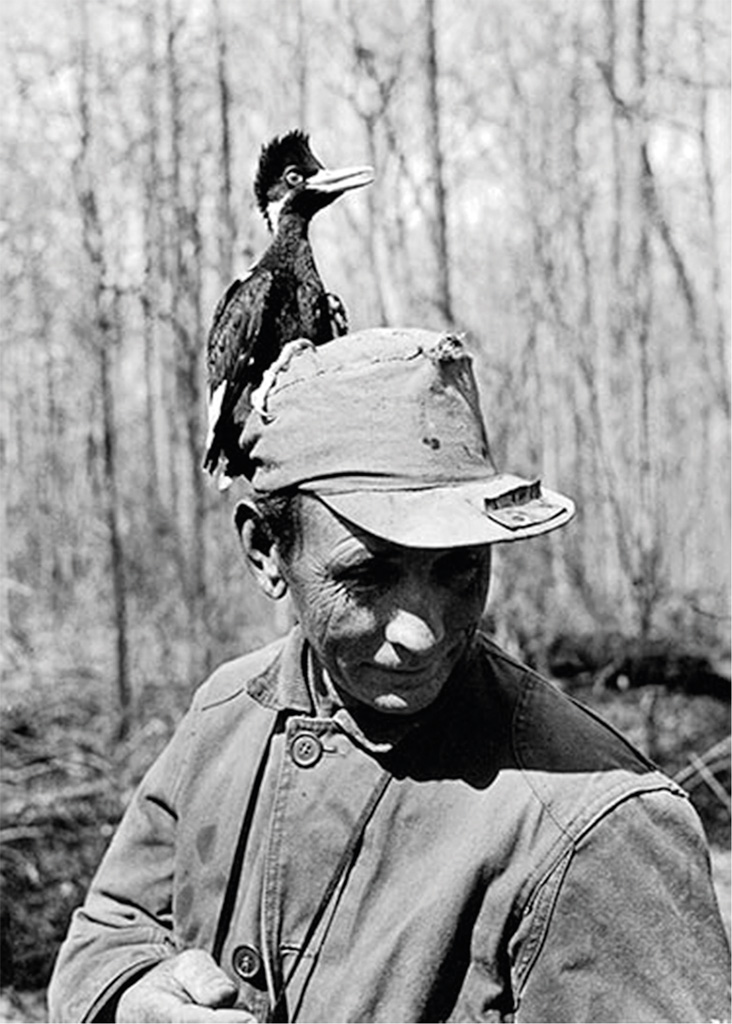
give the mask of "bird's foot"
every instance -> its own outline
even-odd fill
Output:
[[[345,306],[340,297],[332,293],[326,293],[326,300],[332,336],[334,338],[341,337],[349,333],[349,325],[347,312]]]
[[[298,338],[285,344],[274,363],[266,370],[258,387],[251,395],[251,401],[252,407],[266,423],[272,419],[266,411],[266,401],[279,373],[287,369],[294,356],[302,352],[315,347],[312,341],[306,338]]]

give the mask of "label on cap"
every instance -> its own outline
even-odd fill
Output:
[[[485,513],[488,517],[500,525],[510,530],[517,530],[545,522],[562,513],[563,506],[555,504],[542,497],[523,505],[514,505],[496,509],[486,508]]]
[[[519,505],[525,505],[530,502],[542,500],[540,482],[538,478],[503,491],[497,496],[485,499],[485,512],[490,513],[496,510]]]

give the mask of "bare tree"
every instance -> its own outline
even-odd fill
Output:
[[[205,330],[202,308],[202,240],[199,223],[200,183],[197,163],[186,164],[189,178],[184,182],[184,124],[179,35],[185,21],[175,13],[173,0],[166,0],[166,60],[170,122],[171,201],[174,218],[172,277],[171,319],[174,333],[175,371],[179,408],[182,414],[183,442],[181,453],[186,467],[186,483],[190,499],[188,505],[188,529],[183,532],[187,570],[183,581],[190,620],[191,655],[194,663],[207,664],[209,657],[209,636],[207,627],[206,544],[205,528],[206,514],[205,483],[201,467],[203,424],[203,345]]]
[[[653,615],[659,590],[660,550],[654,527],[654,510],[656,499],[653,483],[653,464],[651,454],[651,390],[652,368],[650,354],[651,328],[654,300],[654,284],[649,229],[654,210],[655,189],[649,161],[648,144],[643,120],[635,119],[637,160],[635,180],[638,196],[638,233],[633,270],[635,297],[633,314],[638,350],[639,434],[638,496],[639,500],[638,564],[633,582],[639,611],[639,635],[643,642],[651,636]],[[647,72],[647,37],[646,0],[637,0],[635,7],[634,41],[635,105],[640,111],[646,106]]]
[[[220,272],[223,279],[229,281],[233,276],[233,255],[236,227],[232,201],[232,184],[233,146],[231,120],[231,109],[232,101],[229,75],[228,38],[228,29],[221,10],[220,0],[213,0],[214,30],[216,42],[216,72],[218,100],[220,139],[219,218],[219,254]]]
[[[307,20],[305,10],[304,0],[294,0],[296,25],[295,44],[295,61],[297,88],[297,114],[300,125],[305,126],[309,121],[309,68]]]
[[[9,555],[8,508],[10,489],[10,462],[9,451],[11,424],[10,399],[10,385],[5,346],[0,346],[0,353],[0,646],[5,652],[9,651],[10,621],[9,606],[10,574]]]
[[[366,137],[368,158],[372,166],[381,168],[383,174],[388,158],[394,159],[402,173],[408,176],[409,172],[393,121],[392,107],[396,87],[402,72],[401,55],[391,67],[383,58],[379,61],[377,54],[364,37],[355,5],[351,3],[347,7],[344,19],[349,31],[349,39],[354,65],[353,83],[345,87],[348,97],[362,123]],[[368,209],[368,229],[366,241],[375,293],[377,322],[385,325],[398,322],[402,306],[394,277],[396,272],[388,251],[386,221],[391,217],[398,217],[398,211],[386,209],[382,193],[389,190],[384,184],[381,189],[373,188],[368,190],[366,198]],[[385,146],[388,154],[382,154]]]
[[[159,306],[162,275],[161,258],[165,243],[160,208],[163,202],[161,156],[159,95],[160,81],[157,52],[158,22],[155,5],[147,5],[143,12],[143,31],[145,51],[145,79],[143,87],[143,107],[145,118],[145,152],[143,174],[144,269],[140,297],[142,306],[145,373],[145,416],[147,432],[147,484],[151,513],[160,516],[170,500],[171,455],[165,442],[166,434],[159,346]]]
[[[700,86],[696,90],[698,101],[698,122],[700,161],[702,174],[704,203],[708,220],[712,310],[712,354],[710,358],[713,375],[718,384],[721,405],[729,418],[730,411],[729,380],[729,335],[723,300],[722,272],[718,238],[720,217],[709,133],[710,112],[709,108],[710,74],[708,68],[708,23],[705,17],[705,0],[696,0],[694,21],[697,65]]]
[[[447,208],[442,141],[441,110],[439,95],[439,68],[437,46],[436,13],[436,0],[424,0],[424,14],[426,61],[427,113],[428,150],[431,169],[431,178],[434,200],[434,230],[436,263],[435,304],[445,322],[449,324],[454,321],[450,272],[450,257],[448,245]]]
[[[92,150],[94,126],[91,105],[91,45],[89,16],[87,0],[79,0],[80,36],[78,71],[78,110],[80,127],[79,148],[74,163],[76,193],[82,220],[82,244],[90,267],[94,335],[93,344],[98,366],[102,420],[103,496],[110,550],[116,639],[117,690],[119,705],[118,737],[124,738],[129,731],[131,723],[131,687],[129,673],[129,650],[126,573],[120,516],[120,498],[114,390],[111,367],[112,355],[117,342],[119,318],[114,289],[109,279],[96,183],[98,179],[93,170]]]

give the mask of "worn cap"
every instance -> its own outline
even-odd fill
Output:
[[[430,548],[476,545],[525,539],[565,525],[574,513],[573,501],[533,480],[497,471],[490,453],[470,358],[457,336],[418,329],[377,329],[354,333],[317,347],[302,342],[290,346],[260,389],[242,435],[248,475],[256,494],[294,489],[316,495],[336,513],[370,533],[404,546]]]

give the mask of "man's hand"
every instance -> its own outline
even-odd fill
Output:
[[[227,1008],[236,1000],[237,987],[205,950],[189,949],[153,967],[125,990],[119,999],[115,1020],[129,1024],[201,1024],[205,1022],[233,1022],[255,1022],[256,1018],[244,1010]]]

